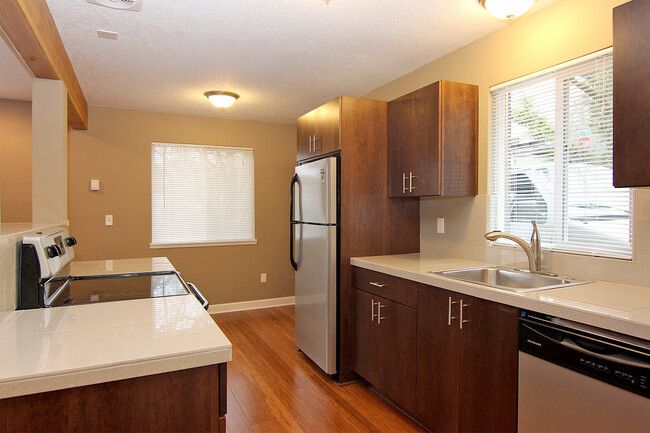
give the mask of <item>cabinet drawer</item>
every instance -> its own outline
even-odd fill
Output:
[[[361,268],[352,266],[352,285],[356,288],[388,299],[414,308],[417,308],[417,284],[416,282]]]

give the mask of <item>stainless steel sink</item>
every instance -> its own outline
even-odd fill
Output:
[[[473,268],[444,271],[430,271],[429,273],[472,283],[479,284],[495,288],[519,292],[525,292],[545,290],[559,288],[588,283],[592,281],[576,279],[553,274],[535,273],[515,269],[500,267],[479,267]]]

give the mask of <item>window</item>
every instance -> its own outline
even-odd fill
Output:
[[[152,249],[174,246],[256,244],[254,226],[254,166],[253,149],[247,148],[161,143],[152,143]]]
[[[631,233],[631,194],[629,189],[615,189],[612,185],[612,53],[608,49],[490,89],[492,95],[489,175],[488,230],[500,230],[525,238],[529,238],[532,230],[531,220],[537,221],[543,246],[549,249],[587,254],[626,258],[632,256]]]

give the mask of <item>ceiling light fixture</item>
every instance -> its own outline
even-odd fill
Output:
[[[526,13],[532,6],[535,2],[535,0],[479,0],[479,3],[492,15],[497,18],[510,20]]]
[[[239,95],[235,93],[226,91],[209,91],[204,94],[215,107],[223,109],[230,107],[239,97]]]

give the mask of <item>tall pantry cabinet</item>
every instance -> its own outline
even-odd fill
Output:
[[[297,158],[299,162],[333,155],[340,155],[341,170],[340,177],[340,263],[338,303],[339,313],[339,382],[344,383],[357,378],[351,369],[353,333],[354,305],[351,278],[350,257],[419,252],[419,199],[389,199],[386,185],[387,167],[387,102],[354,97],[340,96],[298,119],[297,133],[298,139],[298,153]]]

